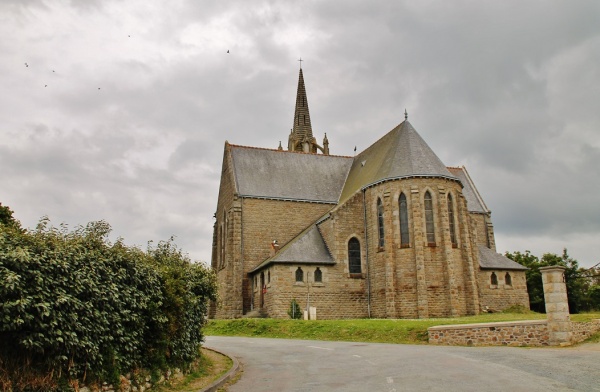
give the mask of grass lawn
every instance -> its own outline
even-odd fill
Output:
[[[427,328],[439,325],[480,323],[525,320],[534,320],[545,319],[546,315],[533,312],[496,313],[454,318],[424,319],[361,319],[339,320],[313,320],[309,321],[286,319],[254,319],[212,320],[203,328],[204,335],[223,336],[240,336],[319,340],[371,342],[407,344],[427,344]],[[573,321],[588,321],[595,318],[600,318],[600,312],[570,316]]]

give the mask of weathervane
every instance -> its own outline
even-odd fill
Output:
[[[405,114],[404,112],[405,116],[405,120],[409,119],[408,118],[408,114],[406,108],[405,110]]]

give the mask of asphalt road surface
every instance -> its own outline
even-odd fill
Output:
[[[600,391],[600,344],[568,348],[459,347],[342,342],[208,336],[204,346],[214,348],[237,358],[242,364],[243,374],[237,383],[228,388],[228,392],[315,391],[358,391],[362,392],[437,391],[480,391],[484,392],[501,391]]]

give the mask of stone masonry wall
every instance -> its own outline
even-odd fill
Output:
[[[489,214],[477,213],[472,213],[470,214],[476,237],[475,239],[478,245],[487,247],[495,251],[496,250],[495,245],[494,233],[493,228]]]
[[[364,240],[364,213],[362,201],[362,193],[359,192],[342,205],[329,212],[331,216],[319,224],[319,229],[332,255],[338,262],[334,265],[317,266],[313,265],[291,264],[279,264],[269,267],[271,282],[265,296],[265,308],[269,317],[284,318],[290,317],[287,314],[291,300],[295,298],[303,310],[306,308],[308,293],[310,289],[310,305],[317,308],[317,317],[323,319],[358,318],[368,317],[367,296],[367,270]],[[358,239],[361,246],[361,257],[362,265],[360,274],[350,274],[348,264],[348,241],[353,237]],[[295,273],[298,267],[302,268],[305,277],[310,274],[311,283],[295,281]],[[317,267],[322,271],[323,282],[317,283],[313,282],[314,272]]]
[[[529,310],[529,297],[527,291],[526,278],[525,271],[488,270],[480,270],[478,273],[480,296],[480,302],[482,309],[488,309],[492,311],[501,311],[513,305],[521,305]],[[498,281],[497,285],[491,285],[491,273],[495,273]],[[510,286],[506,281],[506,273],[510,274],[512,283]]]
[[[508,346],[550,346],[548,320],[531,320],[529,321],[520,321],[478,324],[438,326],[428,328],[429,343],[444,345],[487,346],[501,345]],[[573,333],[571,343],[581,342],[600,330],[600,320],[594,320],[590,322],[570,322],[571,328]]]
[[[230,318],[241,317],[242,297],[242,277],[239,265],[240,253],[235,251],[239,249],[240,233],[240,219],[239,202],[235,196],[236,192],[229,144],[225,143],[221,179],[217,207],[215,214],[216,219],[214,228],[216,232],[213,236],[215,240],[210,264],[217,274],[219,302],[211,304],[210,314],[217,318]],[[230,282],[240,282],[232,287]]]
[[[309,293],[310,295],[310,306],[317,308],[317,319],[367,318],[367,303],[365,283],[365,279],[349,279],[341,273],[342,264],[330,266],[318,266],[322,272],[322,283],[314,282],[314,272],[317,267],[313,265],[291,264],[277,264],[269,267],[265,273],[271,279],[264,294],[264,308],[270,318],[289,318],[288,312],[292,299],[296,299],[301,309],[306,310]],[[295,276],[298,266],[302,269],[304,276],[303,282],[296,282]],[[260,290],[256,287],[254,294],[256,303],[260,295]],[[308,272],[310,276],[310,283],[306,278]]]
[[[333,207],[330,204],[244,198],[242,201],[243,271],[245,282],[243,313],[250,311],[256,304],[252,305],[252,286],[247,277],[247,273],[271,256],[271,242],[276,239],[281,246],[283,246],[329,210]]]
[[[282,247],[325,213],[332,208],[330,204],[244,198],[242,207],[243,217],[244,255],[245,272],[249,271],[271,256],[271,243],[275,238]]]
[[[339,271],[349,278],[348,251],[348,243],[351,238],[355,238],[360,242],[361,256],[361,273],[366,276],[367,270],[365,240],[365,231],[363,201],[362,192],[358,192],[343,204],[330,212],[330,218],[320,224],[319,228],[334,259],[339,263],[344,264]]]
[[[525,321],[493,323],[440,326],[432,327],[428,328],[429,339],[429,343],[445,345],[485,346],[494,345],[517,346],[544,346],[548,345],[548,329],[546,320],[537,320],[533,321]]]
[[[571,322],[572,332],[572,340],[575,342],[579,342],[584,340],[588,338],[592,335],[600,330],[600,319],[596,319],[589,322]]]
[[[367,220],[367,243],[370,263],[372,310],[373,317],[391,318],[434,317],[473,314],[479,312],[477,284],[473,268],[472,249],[474,245],[468,213],[460,184],[450,180],[435,178],[415,178],[385,182],[366,190]],[[400,236],[398,199],[402,192],[407,198],[410,239],[408,247],[401,245]],[[426,233],[423,198],[427,190],[431,193],[433,203],[435,232],[435,244],[428,244]],[[384,208],[384,247],[378,246],[377,198],[382,200]],[[449,226],[448,193],[452,193],[456,243],[451,243]]]

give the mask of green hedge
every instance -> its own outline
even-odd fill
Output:
[[[10,385],[13,390],[30,389],[51,389],[65,381],[118,381],[118,375],[141,368],[157,370],[171,366],[186,368],[197,357],[203,337],[201,330],[206,321],[208,301],[216,297],[216,280],[213,273],[201,264],[194,264],[170,240],[161,242],[145,251],[124,245],[122,239],[110,244],[108,237],[110,226],[101,220],[70,231],[65,227],[52,227],[47,219],[43,219],[34,231],[22,230],[18,224],[0,224],[0,343],[0,390]]]

